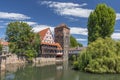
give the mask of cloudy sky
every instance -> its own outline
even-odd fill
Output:
[[[30,25],[32,26],[34,31],[37,32],[45,28],[50,27],[53,32],[54,30],[54,28],[62,23],[68,24],[66,25],[71,28],[71,34],[81,43],[85,46],[87,45],[87,23],[88,17],[90,13],[90,12],[94,10],[97,4],[102,3],[106,3],[106,4],[114,9],[115,9],[116,13],[116,19],[115,30],[112,36],[111,36],[112,38],[117,40],[120,39],[120,5],[119,0],[0,0],[0,38],[3,37],[3,38],[5,37],[5,33],[6,29],[8,23],[14,21],[21,21],[26,22]]]

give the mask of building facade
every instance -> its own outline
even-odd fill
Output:
[[[2,45],[2,51],[0,51],[0,53],[8,53],[9,51],[9,46],[8,45],[9,43],[4,40],[0,40],[0,45]]]
[[[68,26],[64,24],[62,24],[60,25],[54,29],[54,34],[55,32],[54,36],[55,38],[55,42],[60,44],[63,50],[63,58],[64,60],[68,60],[68,54],[70,42],[70,28],[66,27]]]
[[[54,40],[52,33],[50,29],[51,28],[47,28],[43,30],[42,30],[39,32],[37,33],[40,35],[41,43],[40,48],[41,52],[40,56],[43,57],[56,57],[57,55],[61,55],[62,57],[62,48],[60,44],[59,43],[55,43]]]

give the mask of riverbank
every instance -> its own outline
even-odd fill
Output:
[[[6,65],[13,64],[22,64],[26,63],[26,62],[25,58],[20,58],[16,55],[14,54],[11,54],[7,55],[2,55],[1,59],[0,63],[1,61],[0,66],[1,71],[5,70],[6,69]]]
[[[56,63],[56,58],[48,58],[41,57],[33,59],[33,63],[36,64],[41,64],[41,66],[48,65],[52,65]]]
[[[1,64],[0,65],[1,71],[5,70],[6,69],[6,65],[15,64],[23,64],[28,63],[25,58],[18,58],[18,56],[14,54],[10,54],[10,55],[2,58],[1,60]],[[38,57],[33,59],[33,62],[36,66],[36,64],[39,64],[39,66],[52,65],[54,64],[63,62],[62,57],[61,59],[51,58]]]

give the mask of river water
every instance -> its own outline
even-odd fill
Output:
[[[88,73],[77,71],[72,70],[70,65],[67,64],[69,63],[62,63],[64,64],[59,64],[47,66],[43,66],[39,64],[36,64],[32,65],[34,64],[20,65],[15,64],[13,65],[7,65],[7,67],[6,71],[2,71],[0,76],[0,80],[120,80],[120,74],[94,74]]]

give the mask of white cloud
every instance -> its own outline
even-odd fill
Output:
[[[120,20],[120,13],[117,13],[116,16],[116,20]]]
[[[76,27],[70,27],[70,30],[71,34],[76,34],[87,35],[88,33],[87,28],[82,28],[78,27],[80,28]],[[54,31],[54,29],[55,27],[47,25],[35,25],[33,28],[34,32],[40,32],[38,31],[42,30],[46,28],[50,28],[53,33]]]
[[[88,32],[87,28],[75,27],[71,27],[70,29],[72,30],[70,31],[72,35],[73,34],[77,34],[86,35],[87,37],[88,33]]]
[[[70,20],[68,21],[75,22],[73,21],[78,21],[79,19],[71,17],[64,17]]]
[[[24,22],[30,25],[30,26],[37,25],[37,22],[27,21],[22,21]]]
[[[44,1],[40,3],[42,4],[46,4],[51,8],[53,8],[56,13],[62,16],[64,15],[67,16],[82,17],[87,18],[91,12],[92,11],[94,10],[91,9],[85,9],[80,7],[88,5],[86,4],[88,3],[79,4],[73,3],[67,2],[69,3],[65,2],[67,3],[63,2],[56,2],[48,1]]]
[[[64,10],[58,9],[60,10],[56,10],[61,14],[59,15],[64,15],[78,17],[82,17],[86,18],[89,17],[89,13],[90,14],[92,10],[85,9],[81,8],[74,8],[68,9],[70,8],[65,8]]]
[[[79,4],[74,3],[70,2],[61,2],[47,1],[42,1],[41,4],[44,5],[48,5],[48,7],[53,8],[54,12],[58,14],[59,15],[64,16],[68,16],[79,17],[88,18],[90,14],[93,10],[93,9],[82,8],[82,7],[87,5],[87,3]],[[120,13],[116,13],[116,20],[120,20]]]
[[[116,40],[120,40],[120,33],[113,33],[111,37]]]
[[[49,28],[50,28],[53,33],[54,31],[54,27],[46,25],[37,25],[33,27],[33,31],[36,32],[38,32],[44,29]]]
[[[65,8],[65,7],[69,8],[74,7],[78,7],[80,5],[78,4],[68,2],[70,3],[60,2],[47,1],[43,1],[43,2],[40,3],[42,4],[46,4],[50,7],[55,8]]]
[[[75,39],[78,41],[87,41],[87,39],[77,38],[79,39]]]
[[[17,13],[12,13],[4,12],[0,12],[0,19],[5,19],[18,20],[24,20],[29,19],[31,18],[23,14]]]

